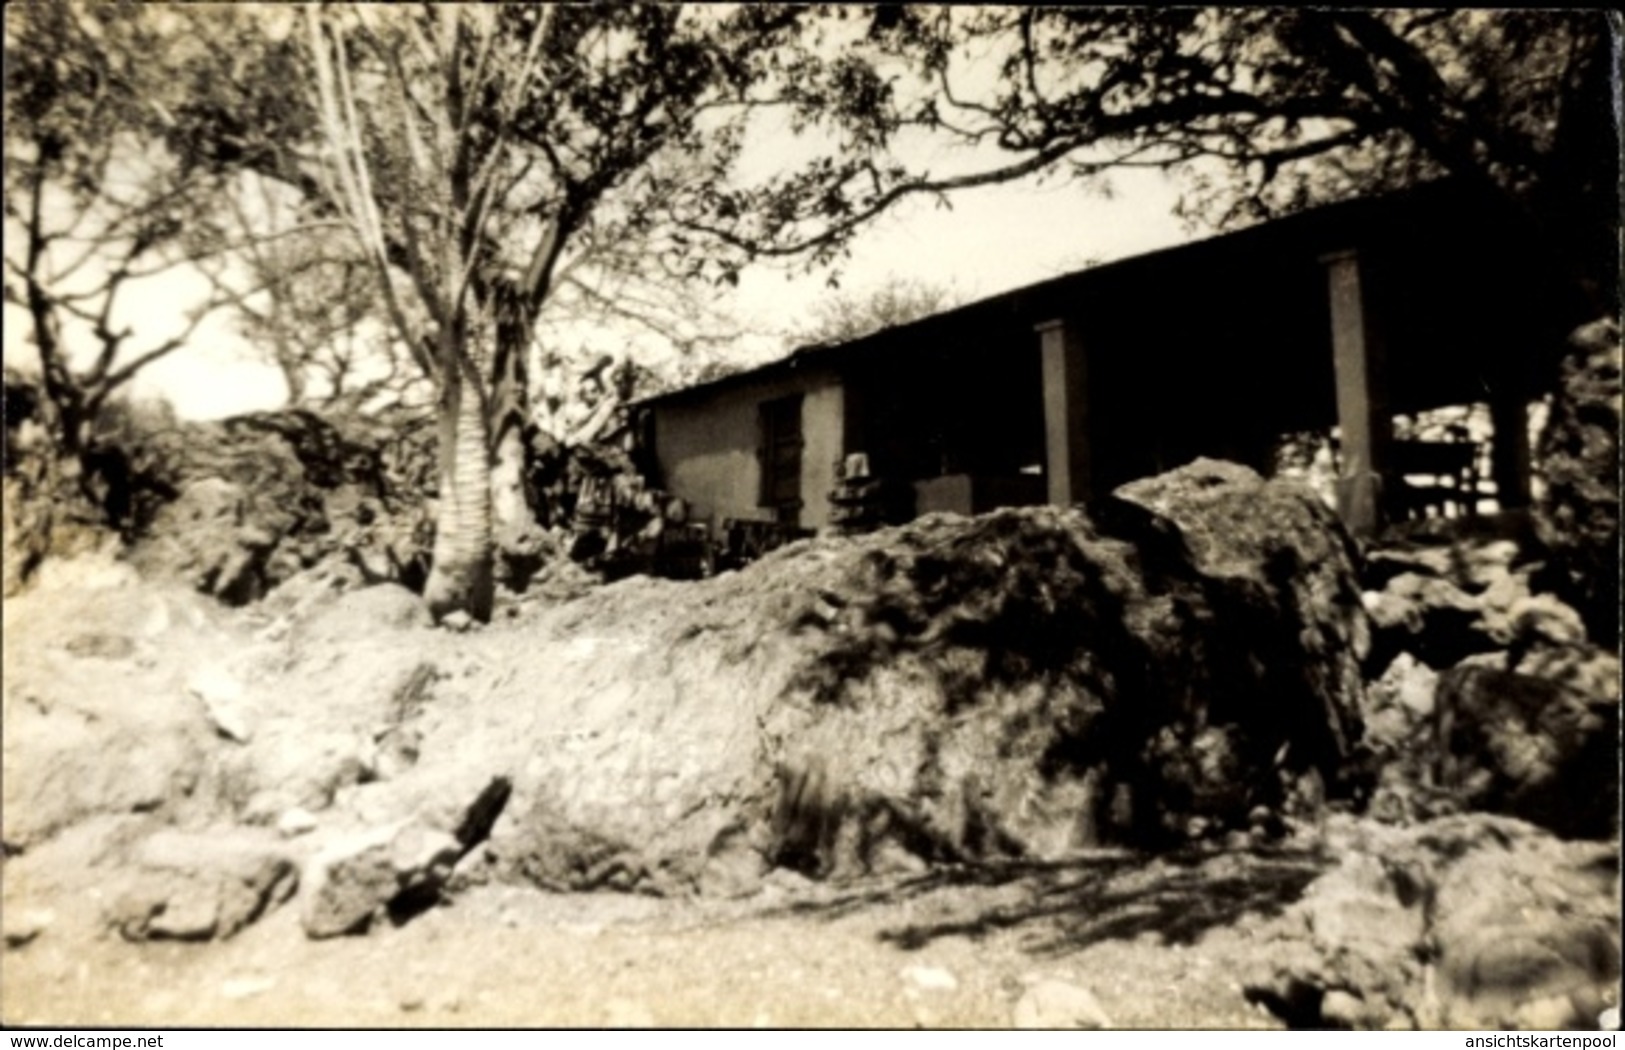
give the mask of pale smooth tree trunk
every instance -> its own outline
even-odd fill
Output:
[[[494,326],[495,344],[491,374],[489,416],[493,447],[492,499],[496,542],[502,550],[519,555],[538,526],[526,492],[524,431],[528,418],[529,399],[527,357],[535,315],[526,309],[517,291],[504,286],[497,295]]]
[[[490,621],[494,598],[494,551],[492,521],[492,468],[488,416],[482,389],[462,372],[458,353],[443,353],[442,389],[440,406],[439,497],[432,565],[423,597],[436,623],[458,611],[481,623]]]

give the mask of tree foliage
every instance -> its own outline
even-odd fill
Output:
[[[949,289],[911,278],[894,276],[866,293],[842,293],[822,299],[814,305],[810,322],[791,339],[797,345],[837,344],[855,340],[881,330],[908,323],[946,310],[957,304],[955,296]]]
[[[751,114],[797,81],[844,76],[842,66],[815,56],[817,10],[798,7],[681,8],[672,6],[591,4],[578,6],[307,9],[309,63],[320,115],[322,166],[296,180],[351,226],[373,264],[388,316],[441,393],[441,518],[429,604],[437,611],[489,615],[494,455],[497,526],[524,516],[510,495],[517,489],[516,426],[502,415],[514,391],[529,388],[518,372],[545,305],[570,291],[604,298],[608,309],[647,318],[650,312],[621,286],[605,293],[604,273],[668,284],[692,279],[735,280],[755,234],[729,236],[747,217],[728,208],[721,192],[739,162]],[[846,193],[827,154],[807,165],[797,187],[822,184],[828,194]],[[859,112],[838,107],[817,119],[848,124]],[[805,202],[787,193],[768,207],[800,209]]]
[[[176,94],[169,74],[146,61],[162,37],[152,21],[127,8],[34,4],[9,7],[6,13],[5,299],[26,312],[41,371],[44,407],[53,437],[70,460],[85,455],[94,419],[141,369],[179,349],[216,302],[206,301],[183,315],[162,336],[136,332],[119,314],[140,281],[201,258],[185,240],[189,219],[218,194],[219,177],[162,149],[155,134]],[[194,56],[176,53],[176,63],[185,66]]]
[[[210,271],[215,294],[229,303],[237,331],[255,348],[268,355],[283,376],[291,406],[314,408],[359,407],[382,402],[422,402],[425,378],[413,365],[406,350],[380,314],[376,284],[366,258],[333,222],[305,222],[280,185],[252,174],[243,174],[224,197],[223,207],[194,226],[193,241],[211,240],[230,247],[231,264]]]
[[[1047,175],[1099,181],[1130,167],[1178,168],[1191,179],[1186,211],[1222,225],[1444,175],[1495,190],[1530,216],[1604,311],[1616,294],[1618,141],[1610,78],[1617,65],[1618,17],[1582,10],[1427,10],[996,7],[964,8],[882,5],[851,10],[852,40],[838,61],[847,89],[835,97],[816,79],[792,87],[803,111],[831,105],[852,118],[853,128],[837,166],[847,196],[828,198],[823,181],[796,174],[726,196],[724,207],[753,215],[752,239],[776,252],[830,248],[834,235],[912,194],[935,194],[1006,179]],[[963,146],[967,159],[952,171],[898,162],[871,148],[920,135]],[[810,229],[804,217],[821,206],[834,225]]]

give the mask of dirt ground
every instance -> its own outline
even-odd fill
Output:
[[[1308,851],[1287,849],[1269,854],[1215,854],[1153,860],[1106,852],[1052,865],[1009,865],[824,887],[781,872],[761,893],[739,900],[670,900],[615,894],[550,894],[512,887],[482,886],[399,927],[385,926],[366,936],[310,942],[287,906],[225,943],[126,943],[83,916],[60,916],[36,941],[4,955],[3,1019],[10,1025],[82,1026],[553,1027],[1012,1027],[1016,1003],[1033,984],[1052,978],[1090,990],[1113,1025],[1128,1028],[1280,1028],[1280,1022],[1243,998],[1242,980],[1269,963],[1268,922],[1325,864]]]

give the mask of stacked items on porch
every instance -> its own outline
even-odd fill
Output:
[[[859,452],[848,455],[842,465],[840,481],[829,497],[832,507],[830,520],[833,527],[842,534],[854,534],[870,531],[885,524],[885,496],[883,482],[871,476],[867,454]]]

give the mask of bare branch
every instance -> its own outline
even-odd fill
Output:
[[[819,246],[834,244],[854,230],[905,197],[923,194],[936,194],[1005,182],[1041,171],[1071,152],[1079,144],[1072,140],[1062,140],[1019,161],[968,175],[937,179],[919,178],[893,186],[867,206],[807,237],[785,243],[764,243],[741,236],[728,229],[701,221],[689,222],[690,228],[710,235],[753,256],[782,257],[797,255]]]

